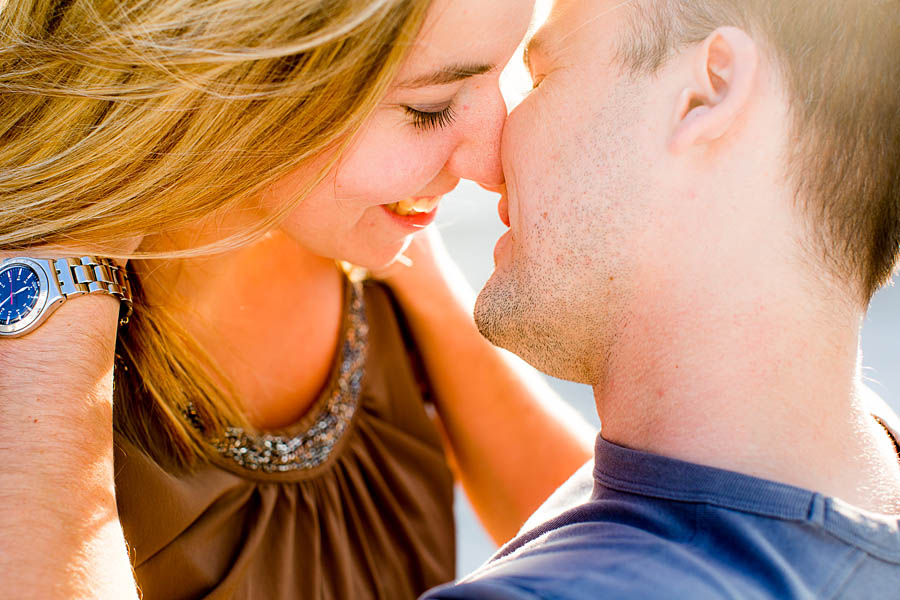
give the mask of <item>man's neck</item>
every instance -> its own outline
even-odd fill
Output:
[[[742,297],[730,289],[731,297],[704,295],[679,296],[677,289],[666,294],[650,294],[629,317],[627,329],[618,336],[603,383],[594,388],[605,439],[623,446],[791,484],[841,498],[866,509],[878,512],[900,512],[900,468],[894,447],[861,398],[857,361],[860,315],[814,305],[782,292]]]

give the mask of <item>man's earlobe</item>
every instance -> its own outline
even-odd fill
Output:
[[[685,88],[679,98],[675,127],[670,142],[671,151],[679,153],[697,144],[705,144],[723,136],[751,98],[758,71],[759,56],[756,44],[750,36],[742,30],[734,27],[721,27],[712,32],[696,51],[691,85]]]

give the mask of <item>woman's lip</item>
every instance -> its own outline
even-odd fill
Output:
[[[425,213],[417,213],[409,215],[400,215],[391,210],[386,206],[382,205],[383,210],[397,223],[407,228],[414,229],[422,229],[433,223],[437,215],[439,204],[431,212]]]

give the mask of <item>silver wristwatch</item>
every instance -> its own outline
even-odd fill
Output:
[[[121,300],[120,325],[127,323],[132,311],[132,297],[126,272],[109,259],[90,256],[77,258],[46,259],[22,257],[7,259],[0,263],[0,337],[16,337],[24,335],[35,329],[69,298],[85,294],[110,294]]]

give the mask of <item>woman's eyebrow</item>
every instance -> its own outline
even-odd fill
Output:
[[[447,66],[433,72],[413,77],[398,84],[399,88],[414,88],[438,85],[444,85],[486,73],[493,70],[496,65],[486,64],[456,64]]]

